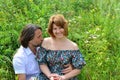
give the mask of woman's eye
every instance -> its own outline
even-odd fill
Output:
[[[56,30],[56,28],[52,28],[55,30]]]

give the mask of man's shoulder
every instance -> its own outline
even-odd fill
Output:
[[[24,57],[24,52],[25,54],[24,49],[24,47],[20,46],[16,51],[15,56],[14,54],[14,58],[17,57]]]

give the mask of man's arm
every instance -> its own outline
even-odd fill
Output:
[[[17,76],[18,80],[26,80],[25,67],[25,60],[23,58],[19,57],[14,57],[13,60],[13,66],[15,73]]]
[[[58,80],[67,80],[78,75],[79,73],[80,75],[80,69],[73,69],[72,71],[66,74],[61,76],[61,79]]]
[[[26,75],[24,74],[18,74],[17,77],[18,75],[18,80],[26,80]]]
[[[64,65],[65,69],[61,71],[63,72],[62,73],[66,74],[72,71],[73,69],[73,68],[72,64],[71,64]]]

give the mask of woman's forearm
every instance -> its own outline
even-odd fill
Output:
[[[40,64],[41,71],[51,80],[53,77],[55,80],[59,80],[57,79],[61,76],[56,73],[51,73],[47,65],[46,64],[42,64],[41,66]]]
[[[49,78],[49,77],[51,73],[47,65],[46,64],[42,64],[41,66],[40,64],[40,68],[43,73]]]

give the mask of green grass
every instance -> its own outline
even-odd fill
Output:
[[[32,23],[40,25],[43,29],[43,36],[46,37],[48,36],[46,29],[48,24],[48,20],[51,15],[58,13],[63,14],[65,17],[69,22],[69,33],[68,37],[72,40],[77,43],[81,51],[85,58],[87,65],[81,70],[81,74],[77,77],[79,77],[79,80],[119,80],[120,76],[120,65],[119,61],[120,59],[120,1],[118,0],[50,0],[19,0],[21,1],[15,0],[0,0],[0,55],[0,73],[3,75],[0,75],[0,80],[14,80],[15,74],[14,74],[11,61],[14,54],[16,50],[19,46],[19,44],[17,40],[21,30],[24,25],[28,23]]]

